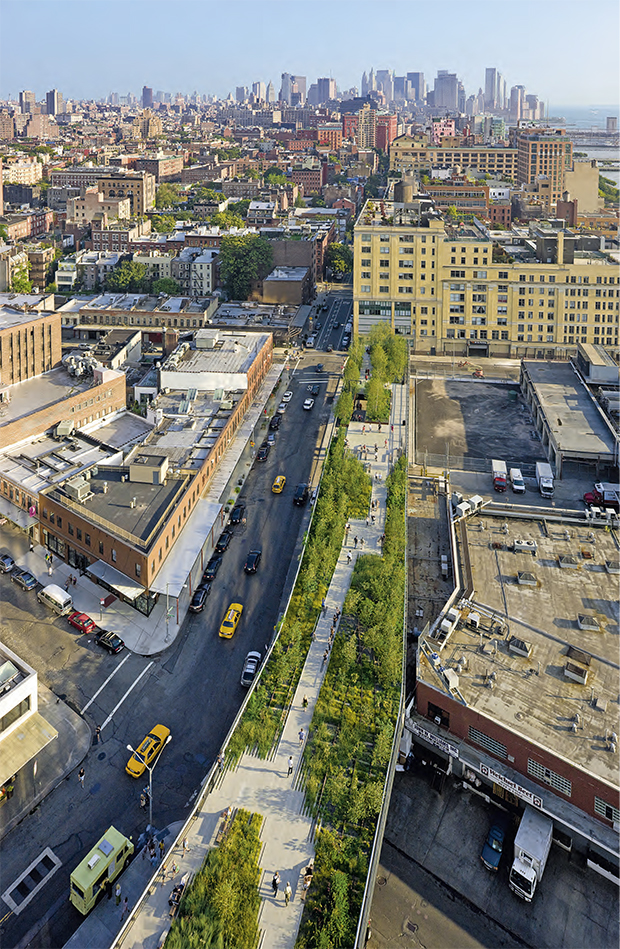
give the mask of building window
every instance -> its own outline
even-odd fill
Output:
[[[80,528],[76,528],[76,537],[78,541],[81,541],[82,539],[82,531]]]
[[[450,714],[440,707],[433,704],[434,703],[428,702],[428,718],[434,720],[435,724],[448,728],[450,724]]]
[[[104,554],[104,545],[102,541],[99,541],[98,547],[99,551],[99,554],[102,555]]]
[[[113,562],[116,562],[117,558],[117,553],[115,549],[113,547],[111,550],[111,558]]]
[[[594,802],[594,810],[596,814],[615,823],[620,822],[620,810],[614,806],[609,804],[595,795]]]
[[[481,732],[472,726],[469,726],[469,739],[489,751],[495,756],[503,759],[507,759],[507,748],[504,744]]]
[[[75,535],[74,534],[74,530],[73,526],[69,521],[68,526],[68,534],[71,536]]]
[[[85,543],[87,546],[91,546],[91,537],[89,533],[85,533]]]
[[[570,781],[553,771],[545,767],[535,760],[528,758],[528,763],[527,770],[529,774],[550,786],[555,790],[559,791],[570,798],[572,791],[572,785]]]
[[[141,566],[138,562],[135,565],[135,573],[136,577],[140,577],[141,575]]]

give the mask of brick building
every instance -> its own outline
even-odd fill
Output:
[[[45,312],[45,308],[54,309],[54,295],[33,295],[25,294],[18,296],[2,294],[0,298],[0,383],[3,388],[39,375],[57,366],[61,358],[61,318],[59,312]]]
[[[305,167],[301,166],[293,167],[291,177],[294,184],[302,186],[304,190],[304,194],[315,194],[319,193],[323,185],[327,184],[328,176],[328,163],[322,163],[314,167]]]
[[[148,172],[136,172],[134,173],[115,173],[100,177],[97,181],[97,187],[107,200],[115,198],[129,198],[132,216],[144,215],[148,209],[155,205],[155,176]]]

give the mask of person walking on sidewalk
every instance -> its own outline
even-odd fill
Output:
[[[159,847],[160,859],[163,863],[165,849],[165,845],[163,840],[159,840]]]
[[[281,881],[280,878],[279,873],[276,871],[273,877],[272,882],[272,886],[274,897],[277,898],[277,894],[279,885]]]
[[[116,905],[119,906],[121,901],[121,884],[117,881],[115,888],[115,893]]]
[[[329,649],[326,649],[323,655],[322,668],[324,667],[327,661],[329,653]]]
[[[354,548],[357,548],[358,544],[358,538],[356,535],[354,538]]]
[[[85,771],[83,767],[82,767],[78,773],[78,779],[83,790],[84,787],[85,773]]]
[[[352,556],[350,552],[348,552],[347,555],[347,563],[348,565],[351,564],[352,560]]]
[[[287,882],[287,884],[284,892],[285,898],[285,905],[288,906],[292,893],[290,882]]]
[[[288,767],[287,778],[288,776],[289,778],[293,771],[293,757],[291,754],[288,759]]]
[[[306,695],[304,695],[302,701],[302,707],[305,709],[307,709],[308,705],[308,699]]]
[[[302,746],[304,742],[305,738],[305,733],[303,727],[302,727],[300,731],[298,736],[299,738],[299,742],[300,746]]]
[[[184,837],[182,844],[182,856],[185,856],[185,854],[190,852],[190,849],[188,843],[187,837]]]

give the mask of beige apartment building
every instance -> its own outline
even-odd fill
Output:
[[[416,172],[424,173],[424,169],[441,168],[449,169],[457,166],[464,170],[474,169],[481,173],[488,173],[494,178],[517,181],[518,153],[516,148],[479,146],[463,147],[446,147],[439,145],[431,145],[408,136],[401,136],[393,141],[390,146],[390,169],[401,173],[403,177],[411,176]]]
[[[599,237],[589,240],[566,230],[558,230],[545,223],[517,232],[503,232],[501,242],[485,228],[472,225],[456,228],[447,226],[428,201],[420,200],[407,204],[367,201],[354,227],[354,331],[364,335],[375,322],[387,321],[395,332],[409,337],[416,352],[457,356],[493,356],[523,358],[564,358],[575,353],[578,343],[604,344],[617,353],[620,280],[616,263],[600,249]]]
[[[156,188],[154,175],[147,172],[123,173],[115,173],[97,178],[97,188],[104,196],[105,200],[124,198],[130,198],[131,217],[143,215],[150,208],[154,206]]]

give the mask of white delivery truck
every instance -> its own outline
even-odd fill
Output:
[[[493,459],[492,462],[492,469],[493,486],[496,492],[505,492],[507,488],[507,469],[505,461]]]
[[[530,806],[526,805],[514,842],[514,858],[509,877],[509,886],[515,893],[527,902],[531,902],[537,885],[542,878],[551,847],[553,831],[553,821]]]
[[[536,477],[540,495],[549,499],[554,496],[554,480],[552,468],[547,462],[536,462]]]
[[[525,493],[526,489],[522,474],[519,468],[510,468],[509,475],[512,489],[514,493]]]

